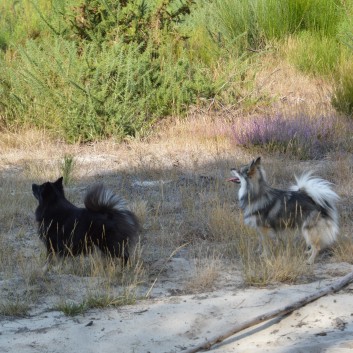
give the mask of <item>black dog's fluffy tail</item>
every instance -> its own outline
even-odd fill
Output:
[[[111,213],[120,214],[130,226],[130,236],[139,230],[139,223],[136,217],[132,212],[128,210],[125,200],[116,195],[113,191],[105,187],[101,184],[97,184],[90,188],[87,193],[84,200],[85,207],[89,210],[96,212],[105,213]]]
[[[115,224],[114,227],[113,236],[107,236],[106,244],[103,247],[98,245],[105,253],[107,251],[116,256],[123,256],[126,263],[129,258],[129,254],[132,248],[136,245],[140,228],[139,222],[135,214],[127,209],[126,202],[112,191],[101,184],[97,184],[90,188],[85,196],[84,203],[87,209],[94,212],[106,214],[111,214]]]
[[[112,190],[108,189],[101,184],[97,184],[90,188],[87,193],[85,197],[84,202],[86,208],[92,211],[99,212],[126,211],[126,205],[125,201],[116,195]]]

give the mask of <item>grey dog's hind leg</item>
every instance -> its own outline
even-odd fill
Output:
[[[310,256],[309,257],[307,261],[308,264],[311,265],[314,263],[316,257],[320,251],[321,250],[320,246],[320,242],[314,240],[320,239],[319,229],[316,227],[309,228],[303,227],[302,232],[302,234],[304,238],[309,249],[306,253]]]

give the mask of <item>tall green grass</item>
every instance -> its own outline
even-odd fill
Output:
[[[332,99],[332,104],[338,111],[343,113],[351,117],[353,116],[353,22],[352,17],[349,20],[342,24],[340,33],[340,37],[341,41],[345,46],[346,50],[342,56],[341,61],[339,67],[335,76],[334,93]],[[351,13],[353,14],[353,3]]]
[[[353,116],[353,63],[352,61],[353,57],[351,56],[349,60],[345,60],[341,63],[338,74],[336,76],[334,92],[332,99],[332,103],[335,108],[339,111],[351,117]]]
[[[216,9],[215,13],[219,27],[219,34],[224,41],[230,46],[233,45],[241,53],[249,48],[253,48],[256,49],[261,47],[263,43],[263,40],[257,20],[256,7],[256,2],[252,1],[241,0],[239,1],[230,0],[220,1],[222,0],[216,2]]]
[[[303,31],[296,36],[288,39],[288,43],[285,48],[287,60],[299,69],[299,70],[308,74],[312,74],[317,76],[332,77],[339,63],[341,54],[341,45],[335,37],[323,36],[317,32]]]
[[[253,49],[258,49],[274,40],[282,40],[286,38],[290,35],[297,34],[303,31],[310,31],[333,37],[337,34],[337,28],[344,17],[345,13],[341,1],[333,0],[285,0],[281,1],[273,0],[219,0],[215,2],[214,16],[218,24],[218,28],[219,34],[241,46],[246,46]]]
[[[335,36],[337,31],[337,27],[344,14],[341,1],[333,0],[284,0],[280,1],[272,0],[260,0],[256,2],[257,19],[262,32],[267,40],[272,39],[282,39],[289,35],[295,34],[304,31],[320,32],[324,35],[331,36]]]
[[[283,58],[288,61],[306,74],[321,76],[329,80],[334,77],[334,95],[332,101],[334,107],[341,112],[351,115],[353,111],[352,72],[350,63],[353,58],[352,53],[347,55],[343,43],[352,49],[353,17],[353,3],[335,0],[219,0],[207,5],[210,7],[208,21],[206,26],[215,42],[220,43],[225,46],[227,51],[238,54],[246,52],[260,52],[264,49],[278,49],[283,54]]]

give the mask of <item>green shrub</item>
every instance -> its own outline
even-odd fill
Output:
[[[151,60],[151,48],[141,53],[139,45],[131,43],[128,45],[118,42],[113,45],[102,45],[100,50],[95,43],[88,42],[78,48],[77,44],[58,37],[55,41],[44,40],[39,44],[31,40],[20,52],[16,59],[1,65],[0,74],[4,79],[1,83],[0,102],[7,117],[6,126],[21,125],[33,125],[52,131],[70,141],[78,140],[85,141],[111,136],[123,137],[127,135],[133,135],[149,127],[159,117],[174,113],[179,113],[199,96],[212,94],[213,83],[204,73],[196,70],[184,58],[176,59],[171,51]]]
[[[28,39],[35,39],[52,34],[60,34],[66,32],[68,24],[64,21],[68,11],[78,0],[53,0],[49,1],[45,0],[23,0],[19,1],[9,0],[2,0],[0,4],[0,50],[5,50],[13,46],[17,46],[22,44]]]
[[[52,29],[52,35],[28,42],[11,57],[5,56],[0,65],[0,111],[5,118],[5,127],[29,125],[43,128],[70,141],[86,141],[113,136],[121,137],[138,134],[149,128],[158,118],[171,114],[180,114],[199,97],[211,97],[216,89],[208,70],[192,64],[185,53],[186,49],[183,42],[187,39],[178,34],[177,24],[190,12],[191,0],[182,3],[172,0],[162,2],[153,7],[145,1],[126,1],[86,0],[79,5],[64,13],[67,26],[65,31],[59,32],[45,19],[45,23]]]

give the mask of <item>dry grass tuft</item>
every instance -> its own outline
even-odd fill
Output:
[[[209,230],[213,240],[219,242],[224,242],[228,243],[234,240],[236,236],[243,228],[242,222],[239,210],[235,210],[231,208],[229,204],[224,204],[216,203],[214,206],[209,208],[207,214],[208,224]]]
[[[17,317],[22,317],[27,315],[30,308],[30,307],[29,303],[18,298],[14,299],[15,298],[11,298],[11,299],[6,301],[0,302],[0,315],[2,316]]]
[[[310,273],[311,269],[307,264],[307,256],[304,251],[306,246],[294,236],[288,236],[286,233],[286,237],[275,242],[267,238],[264,245],[265,253],[259,254],[257,250],[258,241],[251,236],[241,242],[243,248],[240,252],[240,256],[242,261],[244,277],[245,282],[250,285],[261,286],[282,282],[287,283],[295,283]]]
[[[341,237],[338,242],[334,245],[333,249],[334,261],[337,262],[346,262],[352,264],[353,264],[353,241],[352,236],[348,237],[349,236],[345,237]]]
[[[220,255],[214,251],[210,254],[204,254],[194,258],[193,263],[193,273],[191,277],[185,285],[184,290],[188,293],[197,293],[210,291],[214,288],[216,283],[220,276],[222,269],[222,260]]]
[[[143,226],[147,220],[149,211],[148,208],[148,203],[146,200],[140,199],[142,200],[136,200],[130,203],[130,208],[132,212],[136,215],[142,227],[144,227]]]

